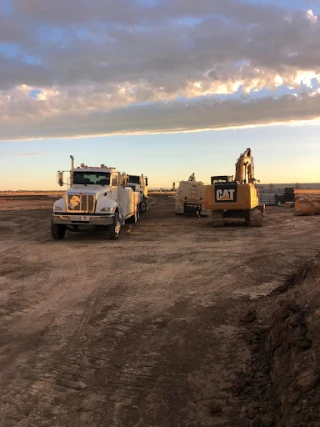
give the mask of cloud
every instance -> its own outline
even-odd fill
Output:
[[[237,99],[214,100],[206,99],[196,102],[174,101],[153,103],[151,108],[147,105],[113,109],[108,112],[97,112],[93,114],[77,111],[61,116],[52,116],[44,117],[40,120],[34,119],[34,127],[32,122],[28,121],[21,122],[19,132],[9,126],[2,129],[8,140],[19,139],[29,139],[54,137],[71,137],[122,134],[174,132],[185,132],[199,130],[220,129],[232,127],[255,126],[282,123],[290,123],[301,120],[314,120],[318,118],[320,105],[320,93],[312,96],[306,94],[299,97],[292,95],[285,95],[278,99],[270,97],[264,97],[248,101]]]
[[[320,23],[308,0],[304,2],[305,8],[290,10],[279,0],[277,5],[236,0],[135,0],[57,0],[50,2],[39,0],[12,0],[11,7],[0,19],[0,140],[140,132],[157,132],[254,125],[272,122],[313,119],[318,117],[317,113],[320,82]]]

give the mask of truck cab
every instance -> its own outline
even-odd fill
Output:
[[[91,226],[102,231],[108,231],[111,239],[117,239],[119,235],[121,227],[126,222],[137,222],[139,218],[139,193],[130,188],[125,186],[125,174],[122,174],[114,168],[106,166],[102,163],[99,167],[82,164],[75,169],[73,162],[70,172],[70,188],[66,191],[65,196],[55,202],[53,208],[53,212],[51,228],[52,237],[59,240],[63,238],[67,230],[72,231],[80,231]],[[58,171],[58,181],[60,186],[64,185],[63,176],[63,172]]]

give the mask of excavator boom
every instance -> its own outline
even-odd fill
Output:
[[[249,148],[242,154],[241,154],[235,166],[236,166],[235,177],[235,181],[239,182],[240,184],[247,183],[254,183],[255,180],[254,175],[254,164],[251,149]]]

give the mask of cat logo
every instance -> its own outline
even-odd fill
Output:
[[[219,201],[226,201],[231,202],[229,201],[234,201],[235,189],[217,189],[216,194],[216,199]]]

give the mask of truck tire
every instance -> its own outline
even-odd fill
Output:
[[[140,207],[140,212],[142,213],[146,212],[147,208],[147,204],[146,200],[143,200],[140,204],[139,209]]]
[[[118,239],[120,232],[121,228],[121,224],[120,220],[119,215],[117,212],[114,217],[114,221],[112,225],[109,226],[109,236],[111,240],[115,240]]]
[[[61,240],[64,238],[66,230],[66,226],[64,225],[58,224],[54,224],[53,220],[51,223],[51,234],[53,239],[56,240]]]

